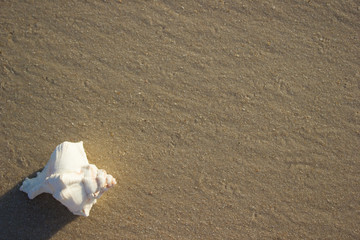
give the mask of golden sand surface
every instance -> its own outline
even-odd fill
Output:
[[[198,0],[48,1],[10,0],[0,2],[0,216],[0,239],[360,239],[360,2],[356,0],[327,1],[319,0],[253,0]],[[74,216],[48,193],[31,200],[18,189],[22,181],[44,167],[55,147],[62,141],[83,141],[90,162],[116,176],[118,184],[101,197],[87,218]]]

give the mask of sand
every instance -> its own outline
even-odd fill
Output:
[[[330,1],[315,0],[283,1],[272,0],[264,1],[187,1],[148,0],[144,1],[12,1],[0,1],[0,118],[0,239],[360,239],[360,2],[356,0]],[[106,193],[93,208],[88,218],[74,216],[50,195],[44,194],[30,201],[19,189],[22,180],[44,167],[55,147],[62,141],[83,141],[89,161],[106,170],[118,179],[118,185]]]

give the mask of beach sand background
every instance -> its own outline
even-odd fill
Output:
[[[131,1],[13,1],[0,1],[0,153],[0,239],[360,239],[360,2],[356,0],[330,1],[317,0],[281,1],[190,0],[174,1],[163,0]],[[106,170],[119,180],[117,186],[105,193],[93,208],[89,217],[75,217],[49,194],[43,194],[31,201],[19,189],[22,180],[44,167],[56,146],[62,142],[82,140],[90,162]]]

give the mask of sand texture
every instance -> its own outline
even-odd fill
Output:
[[[253,0],[202,0],[44,1],[22,1],[10,0],[0,2],[0,239],[275,239],[360,239],[360,2],[356,0]],[[118,184],[104,195],[93,208],[88,218],[74,216],[48,193],[31,200],[19,188],[22,181],[44,167],[56,146],[62,142],[82,140],[90,162],[106,170],[117,179]]]

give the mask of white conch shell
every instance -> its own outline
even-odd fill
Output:
[[[37,177],[30,179],[26,178],[19,190],[27,193],[31,200],[41,193],[49,193],[69,209],[75,215],[89,216],[90,209],[99,197],[109,188],[116,184],[116,180],[104,170],[99,169],[94,165],[89,163],[81,141],[76,143],[64,142],[56,147],[49,160],[42,172],[37,172]]]

